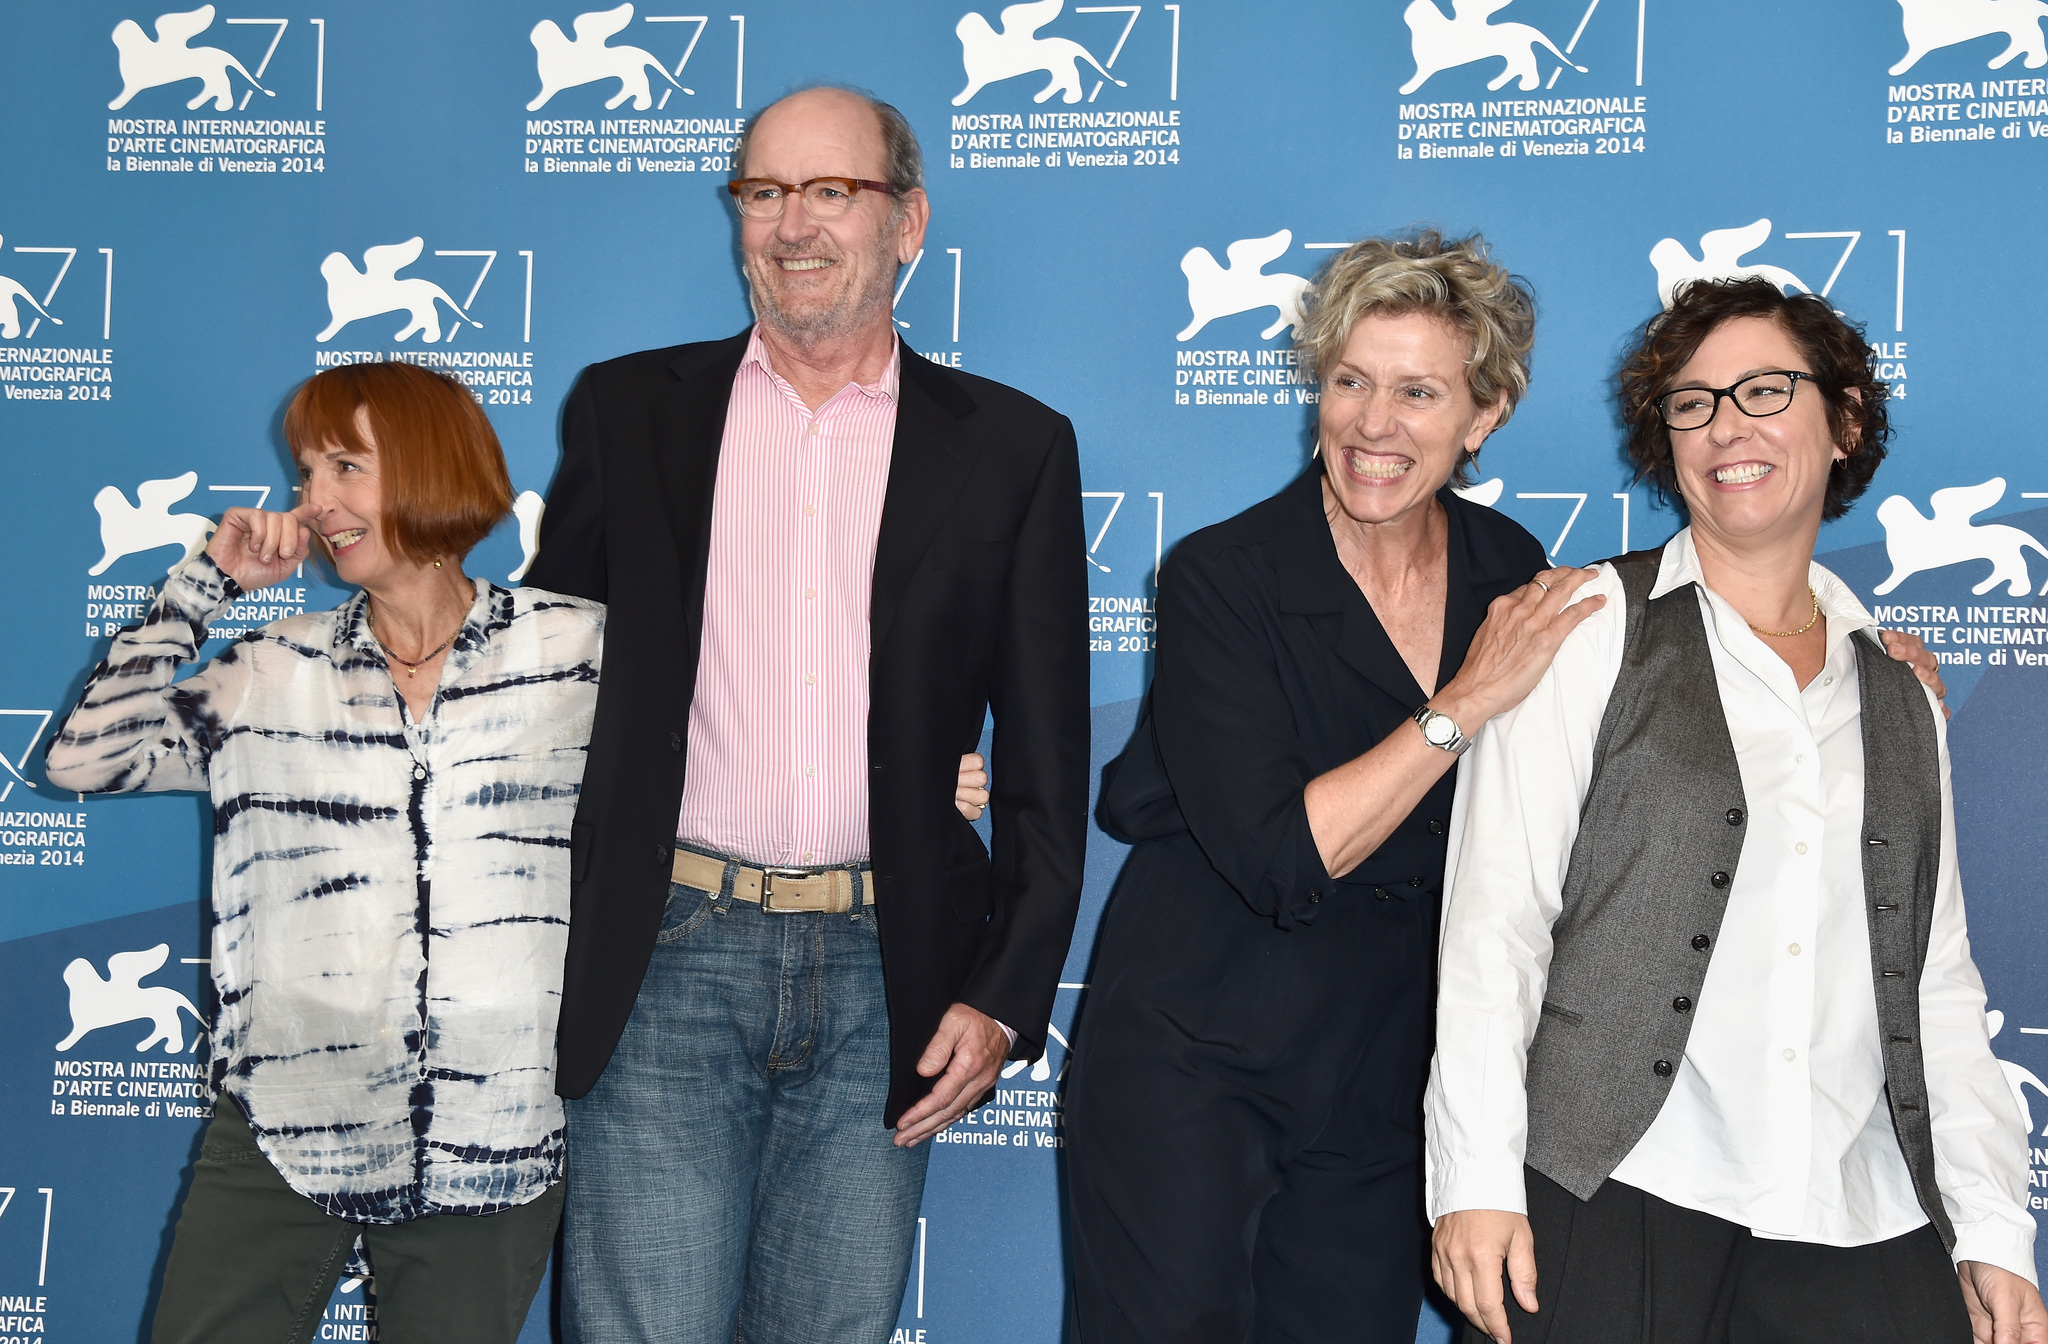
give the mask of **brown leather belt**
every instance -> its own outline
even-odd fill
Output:
[[[820,871],[766,868],[742,864],[733,879],[732,897],[759,905],[767,913],[848,913],[854,906],[854,871],[833,868]],[[671,876],[678,883],[715,894],[722,890],[727,862],[676,847]],[[860,887],[862,905],[873,905],[873,874],[863,872]]]

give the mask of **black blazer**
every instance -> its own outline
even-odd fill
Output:
[[[1404,896],[1441,891],[1455,772],[1447,773],[1370,857],[1339,880],[1328,877],[1308,824],[1304,791],[1309,781],[1365,752],[1394,732],[1426,697],[1338,556],[1322,508],[1319,463],[1275,496],[1182,542],[1166,563],[1159,586],[1157,666],[1151,692],[1131,743],[1106,774],[1100,810],[1106,827],[1128,838],[1198,844],[1222,886],[1283,927],[1313,923],[1322,895],[1383,890]],[[1438,686],[1456,675],[1492,599],[1520,586],[1547,565],[1541,543],[1508,517],[1458,497],[1448,487],[1438,494],[1449,520],[1447,597]]]
[[[948,1005],[962,1001],[1017,1030],[1014,1058],[1038,1056],[1077,911],[1085,845],[1089,750],[1085,547],[1075,435],[1067,419],[1007,386],[933,364],[902,347],[898,413],[873,574],[869,725],[871,845],[892,1039],[886,1125],[930,1089],[914,1067]],[[609,603],[604,665],[586,774],[572,834],[572,918],[559,1029],[558,1092],[578,1098],[597,1082],[630,1016],[666,903],[699,648],[718,457],[732,382],[748,341],[746,332],[726,340],[630,354],[585,370],[564,408],[564,457],[551,489],[528,585]],[[953,804],[959,756],[976,748],[989,709],[994,709],[992,855]]]

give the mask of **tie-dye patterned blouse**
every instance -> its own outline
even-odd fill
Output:
[[[244,636],[184,682],[172,679],[240,588],[203,554],[173,571],[144,621],[118,637],[48,754],[50,779],[74,791],[207,790],[214,814],[212,974],[220,1004],[213,1045],[213,1082],[239,1102],[261,1147],[292,1187],[337,1216],[387,1224],[435,1213],[488,1213],[528,1202],[561,1178],[563,1120],[552,1079],[569,906],[569,840],[598,689],[604,607],[578,599],[484,584],[448,654],[435,704],[422,722],[412,723],[367,627],[362,593],[332,611],[289,618]]]

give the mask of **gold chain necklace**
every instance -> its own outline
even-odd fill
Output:
[[[1802,635],[1812,628],[1819,620],[1821,611],[1817,596],[1810,584],[1808,588],[1812,603],[1812,614],[1805,624],[1793,631],[1779,631],[1767,630],[1750,622],[1750,628],[1756,633],[1767,636],[1781,638],[1789,638]]]
[[[451,645],[453,640],[463,627],[459,624],[453,632],[436,647],[415,661],[410,661],[395,654],[381,638],[376,631],[373,611],[366,605],[366,622],[374,641],[386,657],[404,667],[408,678],[413,677],[421,667],[432,660]]]

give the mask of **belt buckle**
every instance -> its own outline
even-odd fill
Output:
[[[773,904],[774,880],[778,877],[795,880],[810,877],[816,875],[806,870],[764,867],[762,871],[761,900],[761,907],[764,913],[800,913],[794,907],[776,908]]]

